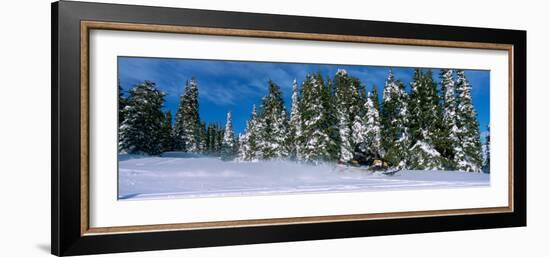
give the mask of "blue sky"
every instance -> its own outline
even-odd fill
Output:
[[[261,99],[267,92],[267,83],[270,78],[281,87],[286,106],[290,109],[290,100],[292,88],[292,82],[295,78],[300,85],[307,73],[320,72],[325,76],[333,77],[338,69],[346,69],[350,75],[357,77],[361,80],[369,91],[376,85],[381,96],[385,80],[390,67],[346,65],[279,63],[231,61],[180,59],[129,57],[118,57],[118,75],[121,86],[126,91],[134,85],[145,80],[154,81],[160,89],[167,93],[166,100],[164,108],[175,114],[180,96],[183,92],[186,80],[196,77],[199,87],[199,112],[201,119],[207,122],[216,122],[224,126],[227,111],[231,111],[233,115],[233,125],[236,133],[243,132],[253,104],[259,106]],[[467,77],[472,85],[473,100],[478,116],[482,133],[486,131],[489,120],[489,86],[490,72],[485,70],[466,70]],[[397,79],[402,80],[408,86],[412,78],[413,68],[393,67],[393,71]],[[439,69],[432,69],[435,80],[439,82]]]

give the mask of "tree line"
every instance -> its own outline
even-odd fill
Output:
[[[401,169],[420,169],[457,170],[478,172],[489,165],[488,155],[483,155],[478,121],[471,94],[471,86],[463,70],[440,69],[440,84],[433,79],[432,69],[415,69],[410,86],[410,92],[406,91],[404,83],[396,78],[390,68],[383,90],[381,102],[375,85],[368,93],[363,83],[356,77],[350,75],[344,70],[340,70],[332,77],[324,77],[319,73],[308,74],[300,86],[293,80],[290,112],[286,109],[281,89],[274,81],[267,81],[268,93],[261,100],[259,108],[254,105],[244,132],[236,137],[232,127],[231,113],[227,113],[226,125],[204,123],[199,117],[198,84],[194,78],[186,82],[185,91],[181,97],[173,125],[171,113],[162,111],[165,94],[159,90],[153,82],[146,81],[131,88],[127,97],[119,93],[119,150],[130,153],[143,153],[155,155],[167,151],[181,151],[219,156],[224,160],[255,161],[262,160],[285,159],[311,163],[329,162],[370,164],[377,159],[386,161],[390,167]]]
[[[124,90],[119,86],[119,118],[119,136],[118,145],[119,151],[127,153],[157,155],[169,151],[181,151],[214,155],[220,155],[223,145],[225,127],[217,123],[206,123],[199,118],[198,91],[196,80],[192,79],[186,82],[185,93],[181,96],[174,123],[170,111],[162,112],[164,101],[165,93],[159,90],[154,82],[148,81],[138,84],[128,90],[128,96],[124,96]]]

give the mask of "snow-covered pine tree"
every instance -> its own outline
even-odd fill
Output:
[[[246,155],[248,146],[247,143],[247,137],[246,132],[242,134],[240,132],[237,139],[238,143],[237,158],[238,161],[245,161],[247,157]]]
[[[378,106],[378,102],[374,102],[379,98],[373,97],[372,94],[377,94],[376,87],[369,94],[365,103],[364,106],[366,113],[363,119],[365,126],[366,135],[365,139],[365,149],[361,149],[366,155],[366,161],[370,163],[376,159],[380,159],[382,150],[381,139],[381,132],[379,112],[378,108],[375,106]]]
[[[224,132],[224,128],[218,124],[216,124],[217,130],[216,129],[215,144],[215,149],[216,155],[221,155],[221,152],[223,144]]]
[[[340,149],[339,162],[346,163],[350,162],[353,158],[353,149],[351,143],[351,130],[349,125],[350,123],[349,118],[346,114],[344,110],[341,105],[338,109],[339,124],[338,125],[339,129],[340,141]]]
[[[206,142],[207,154],[213,154],[213,146],[214,124],[210,123],[207,125],[206,134]]]
[[[240,139],[241,133],[240,133],[236,135],[235,134],[234,141],[234,146],[232,150],[233,154],[233,159],[235,160],[239,160],[239,151],[241,142]]]
[[[471,86],[463,70],[457,70],[457,79],[456,83],[457,97],[457,125],[460,129],[458,132],[458,137],[461,143],[460,147],[457,147],[454,160],[456,163],[458,170],[472,172],[480,172],[482,165],[482,159],[480,135],[479,128],[479,124],[477,120],[477,115],[473,103],[471,93]]]
[[[354,87],[350,78],[348,75],[346,70],[339,69],[335,75],[334,80],[336,90],[335,94],[336,100],[336,115],[338,119],[339,141],[340,150],[339,157],[339,162],[344,163],[350,162],[354,156],[354,151],[355,139],[362,142],[361,138],[364,130],[364,125],[360,119],[357,119],[357,124],[353,123],[354,116],[358,115],[360,118],[360,114],[353,112],[357,110],[353,106],[357,92],[354,92]],[[356,131],[352,131],[352,127],[356,129]],[[354,135],[358,135],[355,138]]]
[[[353,159],[360,161],[366,161],[366,153],[368,148],[367,143],[368,138],[367,131],[366,117],[357,114],[354,118],[353,123],[351,129],[351,140],[350,140],[353,144],[353,146],[349,146],[353,149]],[[364,103],[366,104],[371,100],[369,99]],[[339,160],[342,162],[344,160]],[[352,143],[347,143],[350,144]]]
[[[378,99],[370,95],[377,92],[374,89],[367,97],[362,109],[364,110],[363,116],[356,116],[354,120],[354,124],[352,127],[353,133],[352,137],[355,145],[355,159],[361,162],[370,163],[376,159],[379,159],[381,155],[381,133],[379,113],[377,106],[379,104],[372,101]]]
[[[366,113],[365,104],[367,100],[366,90],[364,86],[358,78],[349,75],[350,83],[350,88],[351,98],[349,109],[349,116],[351,123],[351,138],[350,143],[353,151],[354,159],[361,162],[365,160],[366,152],[366,148],[360,147],[365,143],[361,139],[361,137],[357,137],[355,136],[362,133],[366,133],[366,128],[365,117]]]
[[[232,124],[232,119],[231,112],[228,112],[227,115],[226,123],[222,145],[221,154],[221,159],[224,160],[233,160],[235,157],[235,141],[233,129]]]
[[[334,157],[331,151],[335,146],[329,134],[330,127],[334,125],[330,123],[330,118],[327,114],[326,108],[330,99],[327,99],[327,87],[325,87],[322,76],[319,74],[314,75],[308,74],[302,84],[301,91],[301,97],[299,106],[302,124],[302,136],[298,140],[301,144],[301,155],[303,160],[307,162],[317,163],[320,161],[332,160]]]
[[[413,80],[411,83],[411,92],[409,104],[410,107],[409,126],[412,138],[412,146],[409,151],[409,164],[411,169],[426,170],[443,169],[445,166],[445,161],[443,157],[436,147],[440,134],[442,121],[441,109],[437,92],[437,86],[433,79],[432,73],[430,69],[425,72],[418,68],[414,70]]]
[[[488,124],[485,138],[484,155],[483,172],[486,173],[490,173],[490,125]]]
[[[185,109],[187,109],[188,97],[187,90],[188,92],[187,85],[184,89],[184,93],[180,96],[178,108],[176,112],[175,121],[173,126],[174,144],[174,150],[181,151],[185,151],[184,128],[183,123]],[[185,83],[188,84],[188,82]]]
[[[390,68],[385,84],[383,92],[383,100],[381,105],[380,116],[382,131],[382,155],[389,166],[401,169],[407,168],[408,154],[408,150],[410,146],[410,134],[408,126],[409,121],[408,96],[405,90],[404,84],[399,80],[395,79],[393,72]]]
[[[164,152],[173,150],[173,144],[172,123],[172,119],[171,112],[167,110],[164,114],[164,118],[162,122],[161,134],[161,138],[162,150]]]
[[[254,104],[253,109],[253,113],[255,116],[254,123],[250,124],[252,129],[255,133],[255,139],[254,141],[256,145],[256,147],[255,151],[251,152],[251,156],[255,156],[254,157],[255,160],[261,160],[266,159],[268,158],[264,158],[264,146],[268,144],[266,139],[262,136],[264,135],[266,126],[265,121],[260,115],[260,114],[256,112],[256,107]]]
[[[447,161],[446,169],[452,169],[456,168],[456,164],[454,161],[455,149],[461,145],[458,137],[457,112],[456,90],[455,83],[453,79],[453,69],[441,69],[440,74],[442,97],[442,132],[439,150],[442,155]]]
[[[220,138],[220,134],[223,134],[223,130],[218,124],[214,123],[209,123],[206,130],[206,149],[207,149],[206,153],[207,153],[214,156],[219,156],[220,154],[220,144],[221,146]]]
[[[200,148],[200,135],[199,133],[200,125],[198,97],[198,88],[196,80],[193,78],[186,82],[185,93],[180,97],[180,101],[176,115],[174,127],[175,146],[176,150],[191,152],[199,152]]]
[[[291,110],[289,124],[289,132],[288,143],[290,155],[291,158],[297,160],[302,160],[301,151],[301,144],[299,140],[302,134],[301,123],[301,116],[299,106],[299,92],[298,85],[296,79],[294,79],[293,84],[291,102]]]
[[[322,86],[322,95],[323,117],[325,117],[324,126],[324,133],[328,136],[327,147],[327,151],[329,155],[327,161],[334,161],[338,160],[340,151],[339,144],[340,134],[339,136],[338,119],[336,109],[336,102],[337,100],[335,96],[336,88],[333,81],[328,77],[324,80],[319,72],[316,76],[318,77],[320,81],[323,81]]]
[[[206,123],[202,121],[201,120],[199,127],[199,152],[202,153],[208,153],[208,149],[207,142],[208,144],[207,134],[207,130]]]
[[[127,104],[127,100],[125,96],[124,95],[124,91],[120,84],[120,80],[118,83],[118,123],[119,127],[120,125],[125,118],[125,112],[124,110]]]
[[[279,159],[288,157],[289,153],[286,142],[287,142],[288,130],[288,120],[287,113],[284,106],[281,90],[277,84],[270,80],[268,83],[268,93],[262,100],[261,112],[258,121],[259,131],[260,133],[258,137],[260,139],[258,144],[261,154],[261,158],[266,159]]]
[[[334,78],[336,104],[336,117],[338,118],[338,122],[340,153],[340,162],[344,163],[348,162],[359,155],[363,156],[365,154],[360,151],[359,145],[363,143],[362,138],[362,134],[365,130],[363,121],[363,117],[365,113],[364,106],[366,97],[365,88],[359,79],[353,76],[349,76],[346,70],[338,70]]]
[[[164,93],[158,90],[154,82],[146,81],[135,86],[130,90],[127,104],[125,108],[126,116],[119,129],[119,150],[132,153],[156,155],[161,153],[163,149],[162,143],[162,126],[165,119],[165,115],[161,109],[164,103]]]
[[[288,138],[289,136],[289,116],[283,104],[283,107],[279,114],[274,116],[273,130],[274,142],[278,145],[276,153],[275,158],[280,159],[288,158],[290,155],[290,149],[292,146]]]
[[[379,98],[378,89],[377,85],[373,85],[372,91],[369,94],[369,98],[370,96],[372,103],[373,101],[374,106],[379,113],[380,115],[380,103]]]
[[[258,146],[260,142],[260,138],[258,138],[261,129],[258,118],[257,114],[256,105],[253,105],[251,117],[247,122],[246,130],[244,138],[245,142],[243,142],[244,146],[244,156],[243,160],[250,161],[255,161],[261,158],[261,152]]]

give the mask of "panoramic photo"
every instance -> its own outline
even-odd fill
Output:
[[[134,57],[120,57],[118,64],[118,200],[245,196],[288,194],[440,189],[490,186],[490,71],[449,68],[392,67],[353,65],[286,63]]]

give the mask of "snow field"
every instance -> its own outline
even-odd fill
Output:
[[[324,164],[316,166],[288,161],[273,161],[251,162],[223,161],[218,158],[195,155],[172,153],[168,153],[160,157],[149,157],[125,155],[119,155],[119,200],[210,197],[309,193],[393,190],[413,190],[431,188],[481,187],[490,185],[488,174],[451,171],[401,171],[393,176],[389,176],[371,172],[361,168],[340,166],[332,164]]]

